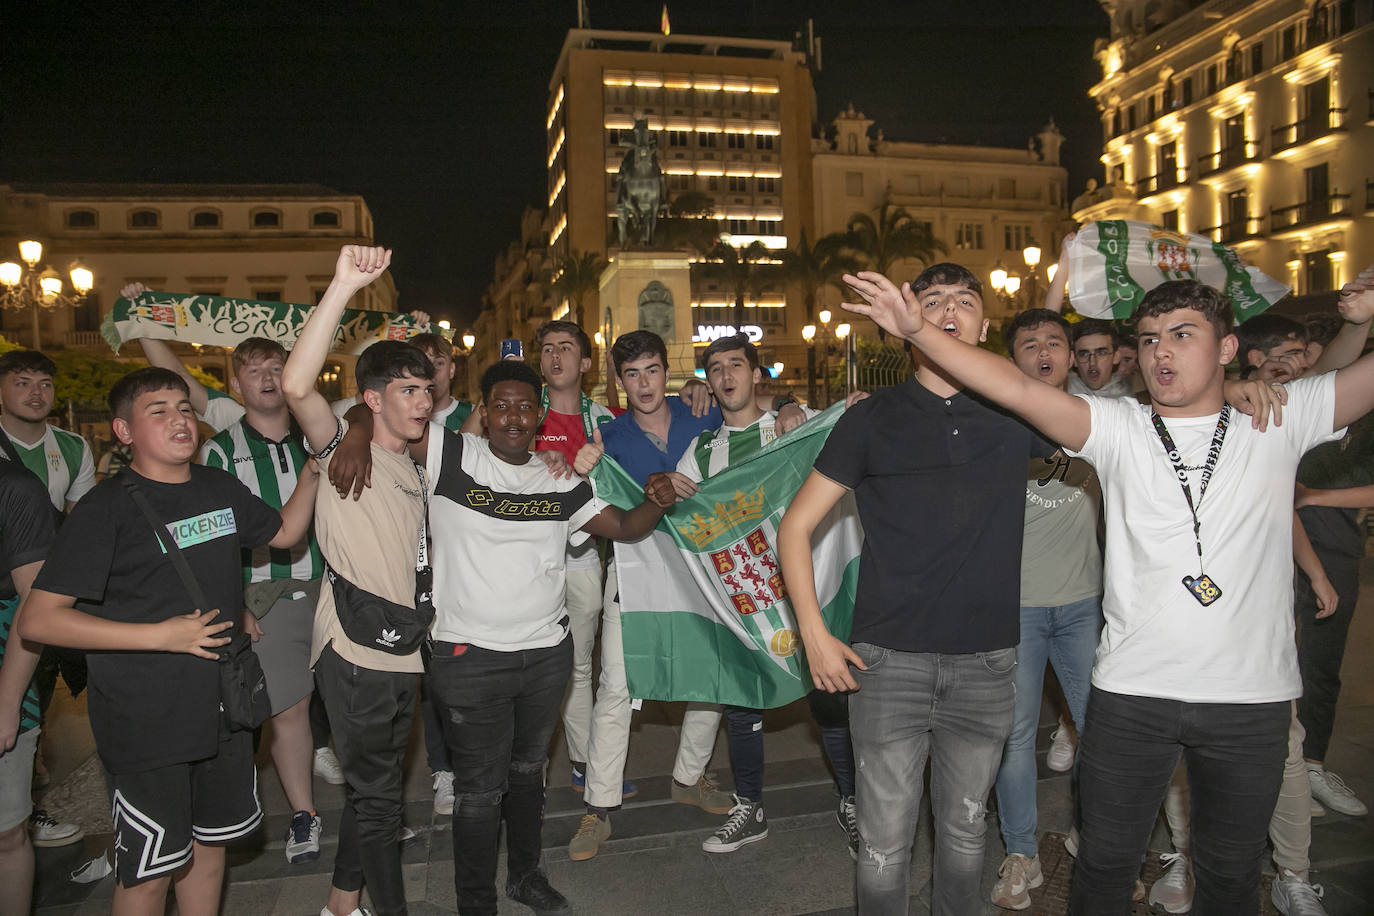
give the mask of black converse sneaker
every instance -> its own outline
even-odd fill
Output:
[[[857,861],[859,841],[855,797],[851,795],[841,797],[836,812],[837,821],[846,834],[851,858]]]
[[[745,845],[765,839],[769,832],[761,802],[747,802],[735,796],[736,805],[731,809],[728,819],[713,835],[702,842],[703,851],[714,853],[725,853],[732,852]]]
[[[506,886],[506,894],[508,898],[533,909],[538,916],[569,916],[574,912],[566,897],[551,887],[545,874],[537,868],[516,879],[509,880]]]

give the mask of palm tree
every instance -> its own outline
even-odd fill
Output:
[[[596,252],[581,252],[572,249],[568,254],[564,255],[558,260],[555,277],[552,282],[552,289],[559,295],[568,299],[572,304],[575,321],[579,326],[583,326],[583,300],[586,295],[598,289],[601,274],[608,265],[607,261]]]
[[[708,251],[707,258],[700,266],[700,272],[706,278],[723,284],[735,296],[734,323],[737,331],[744,323],[745,296],[752,296],[757,300],[764,284],[764,274],[758,262],[770,256],[770,251],[761,241],[755,241],[742,248],[737,248],[724,241],[719,241]]]
[[[934,238],[924,223],[917,222],[904,207],[894,206],[886,196],[875,212],[877,218],[867,213],[854,213],[847,222],[845,232],[848,239],[848,247],[864,260],[868,269],[887,275],[891,267],[899,261],[910,259],[926,264],[933,262],[937,254],[947,251],[946,245]]]
[[[834,233],[824,236],[813,246],[809,246],[804,228],[797,247],[779,252],[782,263],[782,274],[786,282],[795,283],[801,288],[807,324],[814,319],[816,301],[820,292],[827,285],[840,286],[840,278],[845,273],[852,273],[860,268],[861,262],[852,250],[848,236],[844,233]]]
[[[668,206],[667,216],[658,221],[657,240],[663,247],[682,249],[704,253],[710,250],[720,236],[721,224],[715,217],[716,206],[713,198],[701,191],[687,191],[673,197]]]

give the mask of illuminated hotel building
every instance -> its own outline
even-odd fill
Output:
[[[669,199],[694,190],[712,199],[721,231],[738,247],[756,240],[775,250],[794,245],[804,227],[813,239],[810,149],[813,90],[805,54],[780,41],[576,29],[569,31],[550,81],[546,117],[550,246],[553,262],[571,249],[614,257],[616,181],[635,116],[646,118],[657,139],[657,158],[667,177]],[[795,367],[803,357],[801,304],[788,305],[780,288],[748,299],[744,324],[761,328],[765,359],[782,358]],[[693,325],[724,326],[733,320],[733,294],[693,274]],[[554,318],[565,314],[565,304],[554,304]]]
[[[1132,217],[1206,236],[1231,246],[1259,268],[1304,294],[1338,288],[1374,259],[1374,4],[1368,0],[1163,2],[1140,0],[1103,1],[1111,19],[1111,36],[1095,48],[1104,76],[1090,91],[1100,110],[1105,140],[1101,157],[1108,182],[1079,196],[1072,205],[1075,221]]]

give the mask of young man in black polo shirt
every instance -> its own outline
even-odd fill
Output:
[[[850,725],[856,761],[859,834],[858,902],[861,912],[905,913],[909,898],[910,855],[927,756],[932,761],[931,800],[936,832],[932,912],[959,914],[981,909],[979,889],[984,855],[985,806],[1012,723],[1019,620],[1019,575],[1026,461],[1055,451],[1025,425],[963,389],[934,365],[922,359],[912,380],[856,404],[839,421],[784,518],[779,533],[779,552],[815,685],[830,692],[851,690]],[[810,548],[811,533],[847,490],[854,490],[865,533],[850,646],[827,633],[817,605]],[[926,315],[946,333],[973,345],[987,335],[979,280],[963,267],[946,263],[927,268],[912,284]]]

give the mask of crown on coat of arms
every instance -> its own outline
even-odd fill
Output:
[[[736,525],[761,519],[764,514],[764,488],[761,484],[754,492],[736,491],[733,503],[716,502],[714,515],[706,516],[696,512],[683,524],[675,526],[680,533],[696,547],[700,549]]]

